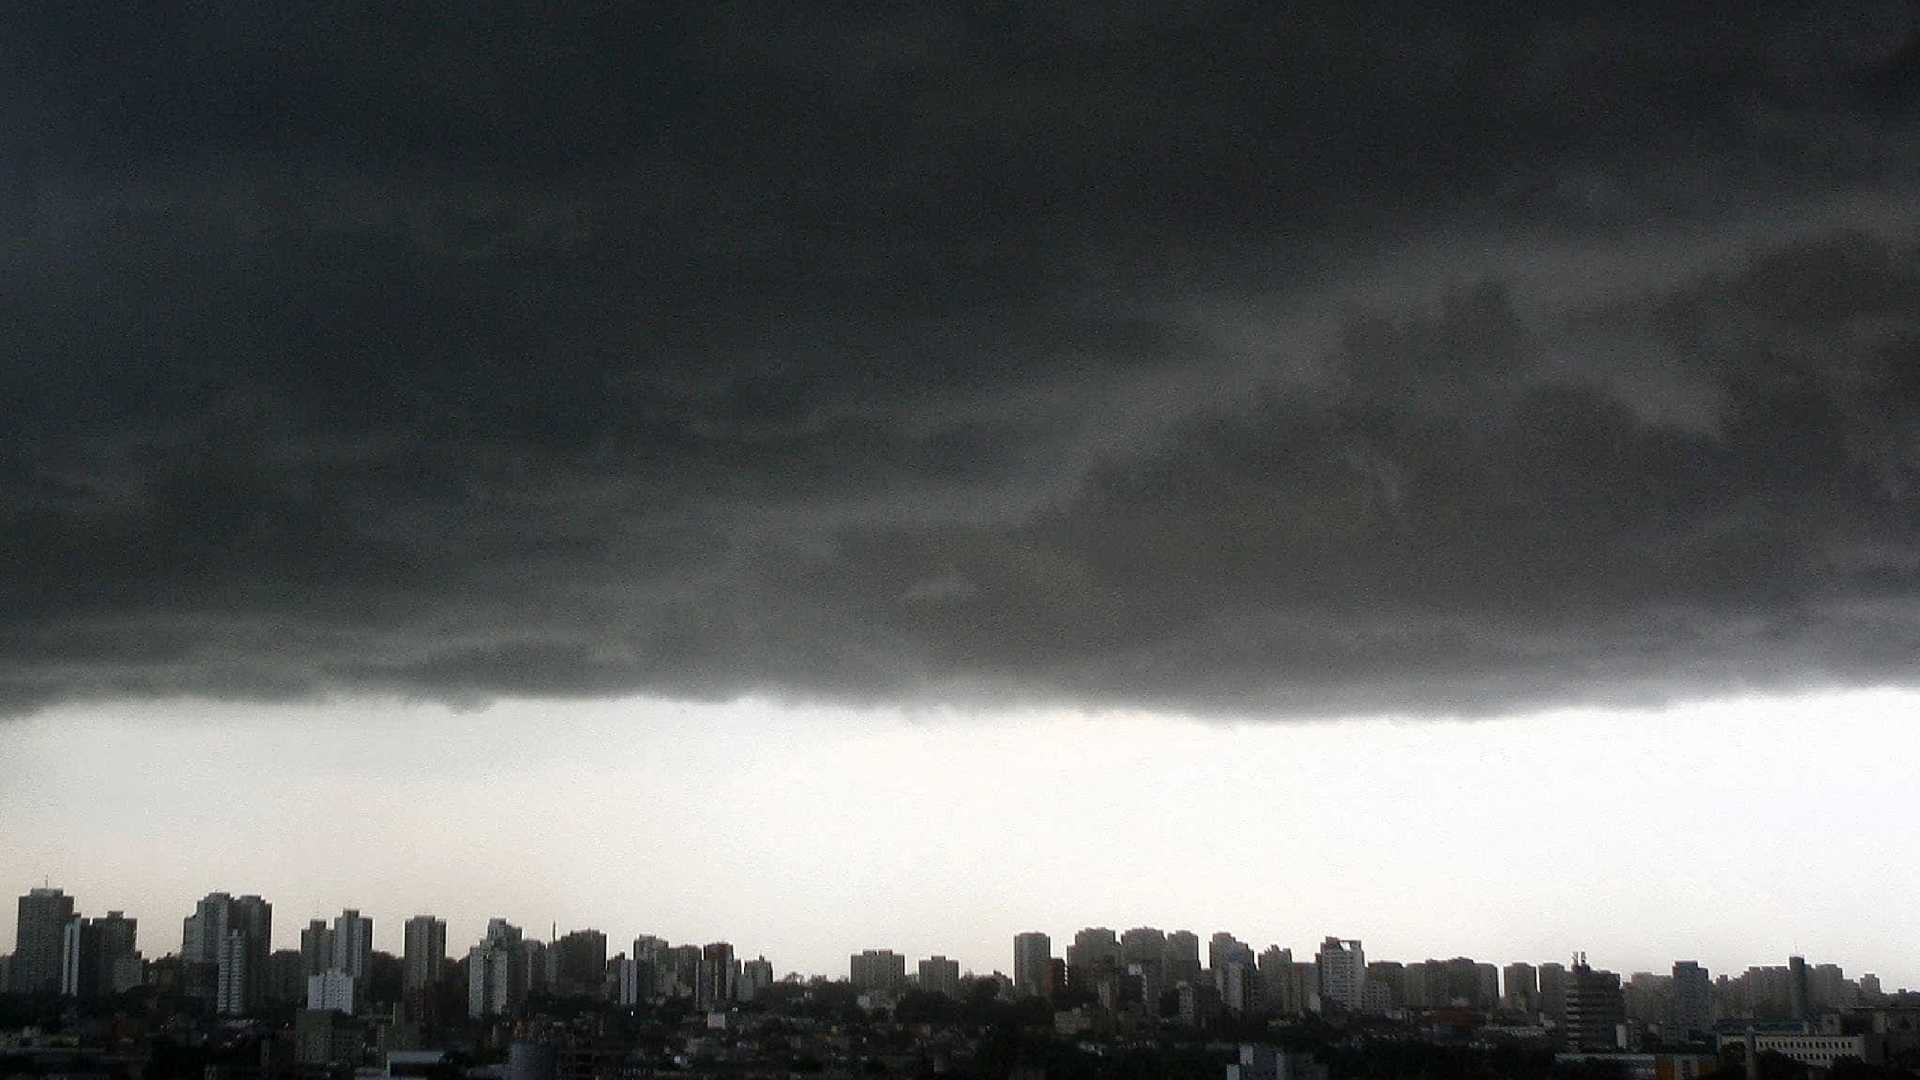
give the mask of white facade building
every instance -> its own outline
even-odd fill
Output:
[[[486,938],[470,950],[468,958],[469,970],[468,1004],[470,1018],[509,1015],[523,1003],[527,980],[525,970],[527,959],[520,929],[499,918],[489,921]]]
[[[1333,1002],[1351,1011],[1360,1011],[1363,1006],[1363,991],[1365,980],[1365,960],[1361,942],[1357,939],[1344,940],[1329,936],[1324,940],[1317,957],[1321,996],[1324,1000]]]
[[[1820,1069],[1829,1069],[1841,1058],[1852,1058],[1868,1064],[1877,1064],[1881,1058],[1879,1041],[1871,1035],[1740,1033],[1720,1036],[1718,1045],[1722,1049],[1732,1045],[1746,1047],[1750,1039],[1758,1053],[1778,1053],[1804,1065]]]
[[[350,1015],[355,1011],[355,978],[340,971],[330,971],[320,974],[309,976],[307,983],[307,1009],[312,1010],[331,1010]]]
[[[355,978],[365,978],[370,972],[372,947],[373,919],[363,916],[355,909],[346,909],[334,922],[332,941],[333,947],[331,969]]]

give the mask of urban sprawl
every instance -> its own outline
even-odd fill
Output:
[[[14,950],[0,962],[0,1080],[229,1080],[417,1076],[448,1080],[620,1080],[661,1075],[1010,1077],[1163,1076],[1220,1078],[1461,1077],[1864,1077],[1920,1075],[1920,994],[1800,958],[1717,976],[1693,960],[1623,978],[1574,954],[1566,962],[1368,961],[1360,940],[1328,937],[1308,956],[1275,945],[1259,951],[1228,933],[1083,928],[1059,951],[1045,932],[1014,934],[1009,973],[974,974],[938,954],[915,962],[887,948],[854,953],[843,977],[780,975],[763,955],[743,960],[730,943],[676,944],[645,934],[611,957],[606,933],[585,928],[539,940],[499,917],[461,957],[448,955],[445,921],[427,914],[406,919],[400,957],[373,949],[373,919],[354,910],[306,924],[297,949],[272,949],[272,904],[255,895],[208,894],[184,920],[178,950],[149,961],[138,947],[136,921],[116,911],[88,919],[63,890],[45,886],[20,897]]]

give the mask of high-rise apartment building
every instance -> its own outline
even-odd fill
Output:
[[[958,962],[940,955],[935,955],[919,962],[917,969],[919,990],[957,999],[960,995],[960,968]]]
[[[522,938],[517,942],[522,954],[522,962],[518,969],[522,981],[517,993],[523,1001],[534,995],[546,993],[550,986],[551,963],[552,957],[546,944],[536,939]]]
[[[1048,992],[1048,966],[1052,958],[1050,937],[1043,932],[1024,932],[1014,936],[1013,977],[1015,994],[1021,998],[1043,996]]]
[[[701,946],[691,944],[671,947],[667,954],[672,977],[671,997],[692,999],[697,991],[700,969],[704,956]]]
[[[1247,954],[1223,961],[1222,966],[1215,971],[1218,993],[1222,1007],[1235,1014],[1244,1014],[1252,1011],[1257,1005],[1258,974],[1250,949]]]
[[[652,967],[623,954],[616,958],[619,980],[617,1002],[623,1006],[633,1006],[645,1003],[650,1000],[654,992]]]
[[[671,993],[671,970],[666,961],[669,945],[666,940],[652,935],[640,935],[633,940],[630,959],[631,975],[623,974],[622,1003],[633,1004]],[[632,985],[630,991],[627,984],[630,978]]]
[[[88,919],[75,915],[62,932],[61,994],[86,1000],[94,1000],[117,993],[140,967],[140,955],[135,945],[137,922],[117,910],[102,918]]]
[[[1619,975],[1609,971],[1592,969],[1581,955],[1570,969],[1566,985],[1563,1035],[1569,1048],[1579,1051],[1611,1050],[1620,1048],[1619,1032],[1626,1020],[1624,998]]]
[[[1208,967],[1215,989],[1220,992],[1224,1003],[1226,998],[1226,980],[1228,967],[1235,963],[1251,969],[1255,963],[1255,954],[1249,945],[1225,931],[1213,933],[1208,942]],[[1241,1011],[1230,1004],[1225,1006],[1233,1011]]]
[[[341,915],[334,919],[332,937],[333,947],[330,968],[357,980],[365,980],[370,973],[373,935],[373,919],[362,915],[357,909],[344,909]]]
[[[1811,1014],[1810,990],[1808,969],[1805,959],[1799,956],[1790,956],[1788,963],[1788,1014],[1790,1019],[1805,1021]]]
[[[67,927],[75,915],[75,900],[58,888],[45,887],[32,889],[18,899],[15,949],[11,965],[11,987],[13,992],[27,994],[58,992],[62,986],[63,950]]]
[[[1489,963],[1474,963],[1473,968],[1473,1008],[1485,1011],[1490,1011],[1498,1007],[1500,1000],[1500,972],[1496,965]]]
[[[1695,961],[1678,961],[1673,965],[1670,1006],[1672,1034],[1679,1040],[1701,1039],[1712,1033],[1712,984],[1708,970]]]
[[[1406,963],[1402,974],[1403,1000],[1409,1008],[1431,1008],[1432,1003],[1427,984],[1427,969],[1424,963]]]
[[[1108,927],[1087,927],[1077,932],[1066,953],[1069,985],[1077,989],[1091,989],[1096,979],[1117,973],[1120,968],[1120,949],[1117,935]]]
[[[1857,985],[1847,983],[1843,969],[1839,964],[1823,963],[1811,966],[1808,977],[1808,998],[1810,1010],[1817,1015],[1851,1007],[1857,1003]]]
[[[521,930],[500,917],[489,921],[485,937],[468,952],[468,1015],[474,1019],[511,1015],[524,1004],[527,981],[524,969],[527,957]]]
[[[1362,995],[1365,983],[1365,959],[1361,941],[1354,939],[1342,939],[1327,937],[1323,941],[1317,956],[1322,1002],[1331,1002],[1351,1011],[1359,1011],[1362,1006]]]
[[[584,928],[559,937],[547,946],[549,982],[548,993],[561,997],[599,997],[604,989],[608,940],[602,931]]]
[[[1371,1014],[1382,1014],[1406,1005],[1406,965],[1393,961],[1368,961],[1365,971],[1366,989],[1363,994],[1372,994],[1371,998],[1365,999],[1365,1011]]]
[[[334,940],[332,928],[323,919],[313,919],[301,933],[301,952],[306,975],[310,976],[324,973],[333,970]]]
[[[417,915],[406,921],[404,928],[402,984],[403,994],[416,998],[429,994],[437,983],[446,958],[446,926],[445,921],[430,915]]]
[[[1568,976],[1567,967],[1554,961],[1540,964],[1537,970],[1539,996],[1539,1012],[1556,1025],[1564,1024],[1565,1000]]]
[[[1121,962],[1125,965],[1147,962],[1159,965],[1164,963],[1168,937],[1164,931],[1151,927],[1135,927],[1122,932],[1119,939]]]
[[[216,1010],[222,1016],[243,1016],[249,1009],[249,1000],[253,995],[255,982],[259,981],[262,974],[252,967],[253,953],[245,931],[236,928],[228,930],[217,959]]]
[[[1202,971],[1199,950],[1199,939],[1196,933],[1185,930],[1175,930],[1167,933],[1165,958],[1163,964],[1166,979],[1169,986],[1184,982],[1198,985]]]
[[[311,977],[305,970],[305,959],[298,949],[282,949],[271,952],[268,958],[267,1001],[274,1004],[296,1004],[306,1000],[308,995],[308,981]]]
[[[1507,964],[1503,971],[1504,992],[1502,1000],[1506,1008],[1522,1012],[1532,1013],[1538,1010],[1539,991],[1538,974],[1533,965],[1521,962]]]
[[[742,1002],[750,1002],[760,997],[774,986],[774,971],[772,965],[763,955],[744,962],[737,997]]]
[[[183,921],[182,973],[188,992],[211,1001],[220,1015],[244,1015],[265,1003],[268,985],[268,957],[271,952],[272,905],[256,895],[235,896],[217,891],[197,902],[195,913]]]
[[[95,998],[98,994],[99,941],[88,919],[76,914],[63,929],[61,951],[62,964],[59,991],[63,996],[87,999]]]
[[[850,978],[855,990],[899,994],[905,987],[905,957],[890,950],[869,950],[850,956]]]
[[[355,998],[356,978],[340,971],[330,971],[307,978],[307,1009],[312,1010],[330,1010],[349,1015],[355,1013]]]
[[[736,999],[740,972],[740,966],[731,943],[715,942],[701,947],[701,959],[696,979],[695,994],[696,1009],[712,1010],[725,1008]]]
[[[1260,984],[1260,1007],[1263,1012],[1280,1015],[1296,1015],[1303,1010],[1298,998],[1291,994],[1293,961],[1291,950],[1271,945],[1256,958]]]

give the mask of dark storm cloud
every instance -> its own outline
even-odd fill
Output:
[[[401,692],[476,703],[501,694],[797,695],[856,701],[970,697],[1316,714],[1387,708],[1434,712],[1906,679],[1920,635],[1915,487],[1920,463],[1920,277],[1908,218],[1836,208],[1898,206],[1916,165],[1912,22],[1899,5],[1672,3],[1393,9],[1390,5],[998,5],[888,19],[849,7],[594,5],[563,17],[531,5],[311,6],[294,15],[241,4],[133,14],[114,4],[25,9],[4,16],[0,252],[8,437],[0,446],[0,709],[101,695]]]

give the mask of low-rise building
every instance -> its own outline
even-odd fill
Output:
[[[1239,1049],[1238,1060],[1225,1066],[1225,1080],[1326,1080],[1329,1071],[1310,1054],[1285,1051],[1276,1047],[1256,1044],[1242,1044]]]
[[[1723,1034],[1718,1038],[1721,1050],[1738,1045],[1748,1052],[1781,1054],[1798,1063],[1821,1069],[1831,1068],[1834,1063],[1847,1057],[1871,1064],[1877,1064],[1882,1060],[1881,1041],[1874,1036],[1865,1034],[1848,1035],[1835,1033],[1764,1033],[1753,1031],[1734,1034]]]

